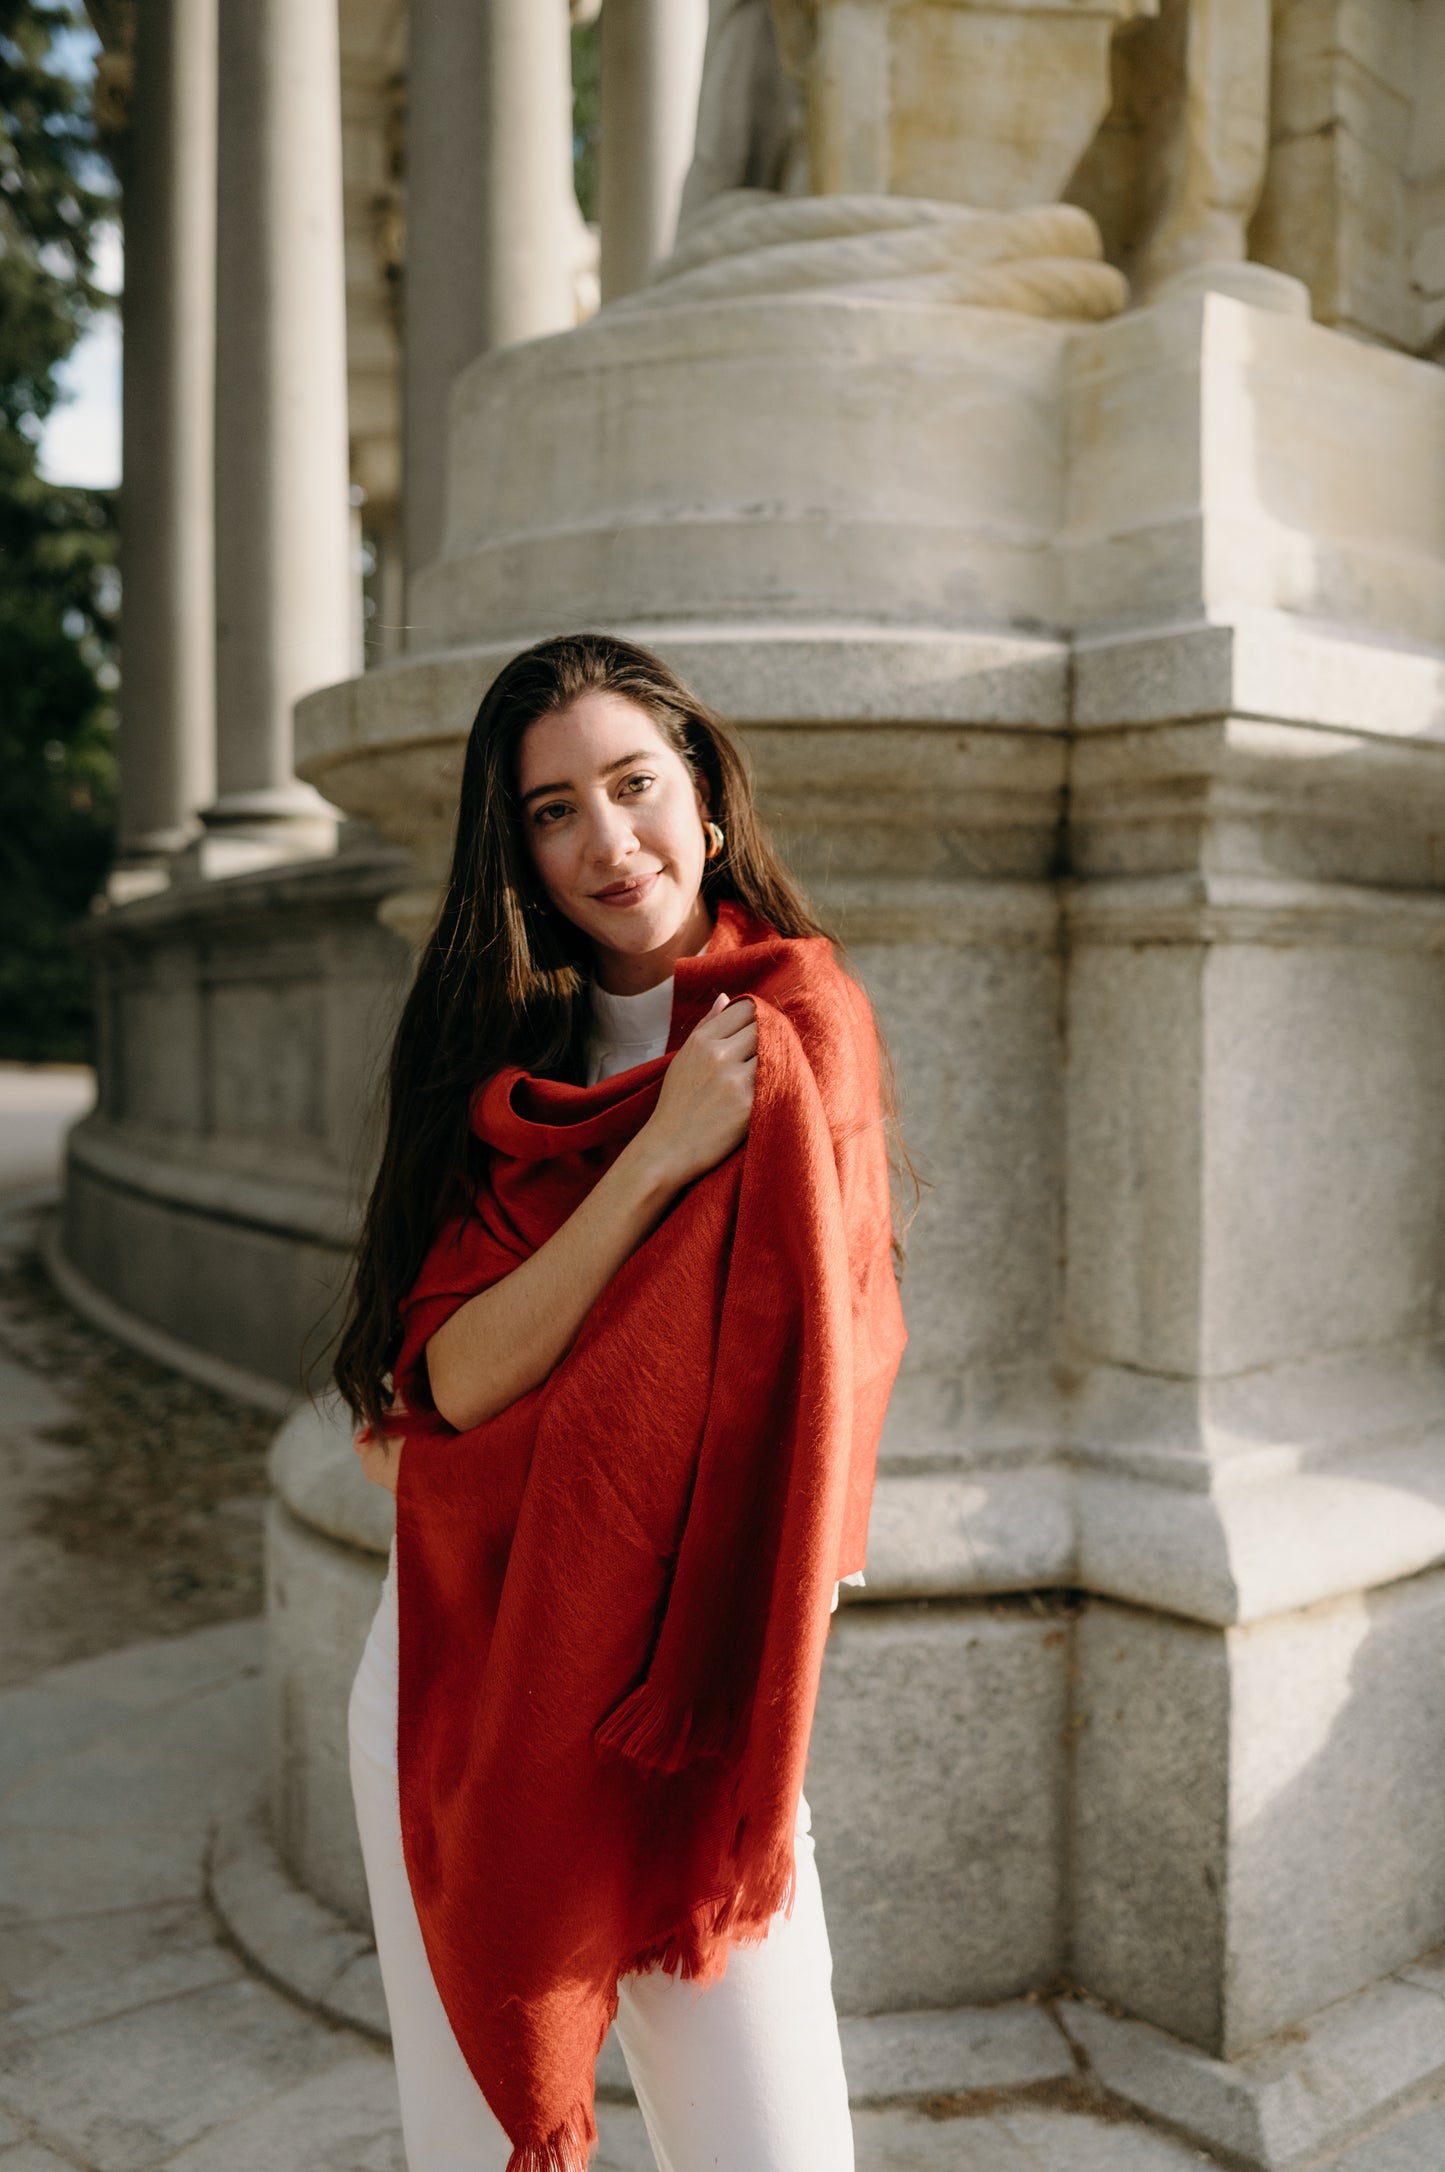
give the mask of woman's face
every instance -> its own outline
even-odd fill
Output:
[[[620,695],[595,690],[527,727],[519,751],[518,786],[524,832],[543,887],[552,905],[599,946],[598,976],[618,994],[646,986],[670,972],[674,958],[703,947],[711,920],[700,894],[705,848],[705,807],[688,769],[642,708]]]

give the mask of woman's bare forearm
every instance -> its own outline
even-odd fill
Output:
[[[591,1307],[621,1265],[653,1229],[686,1179],[671,1170],[643,1133],[634,1138],[571,1215],[537,1251],[489,1289],[464,1303],[427,1343],[426,1356],[432,1398],[442,1418],[461,1432],[500,1412],[546,1377],[569,1349]]]

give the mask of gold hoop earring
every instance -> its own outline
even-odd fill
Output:
[[[708,821],[704,826],[709,841],[705,854],[708,860],[716,859],[723,852],[725,845],[725,834],[720,826],[712,821]]]

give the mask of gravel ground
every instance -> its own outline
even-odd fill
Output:
[[[173,1635],[255,1614],[261,1609],[261,1539],[266,1453],[277,1419],[176,1375],[116,1342],[77,1316],[51,1286],[38,1256],[40,1216],[10,1211],[0,1232],[0,1594],[7,1631],[0,1652],[0,1683],[141,1638]]]

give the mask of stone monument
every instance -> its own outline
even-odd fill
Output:
[[[1445,318],[1445,158],[1439,96],[1411,60],[1443,39],[1439,0],[1298,0],[1272,24],[1265,0],[982,0],[713,0],[694,168],[677,245],[652,278],[578,327],[480,355],[453,384],[440,551],[412,573],[406,656],[303,699],[295,728],[303,778],[398,849],[366,888],[394,935],[423,929],[446,861],[465,733],[488,678],[526,641],[572,625],[611,627],[654,646],[745,733],[766,813],[871,990],[896,1053],[908,1140],[930,1186],[909,1243],[909,1350],[883,1445],[865,1591],[848,1596],[831,1635],[808,1783],[856,2090],[876,2095],[975,2087],[986,2032],[1042,1995],[1104,2086],[1251,2166],[1293,2165],[1445,2067],[1445,1782],[1445,1131],[1445,377],[1425,358]],[[343,1696],[380,1575],[387,1503],[362,1485],[336,1417],[303,1407],[278,1440],[270,1561],[274,1837],[293,1876],[359,1927],[366,1913],[344,1774]]]

